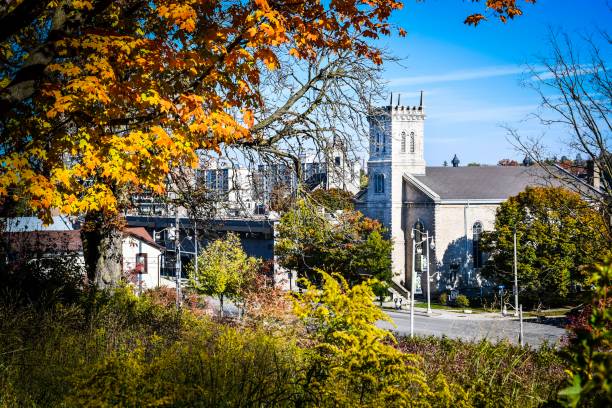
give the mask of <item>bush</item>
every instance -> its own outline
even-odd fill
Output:
[[[461,308],[465,308],[469,307],[470,302],[466,295],[461,294],[459,295],[458,295],[455,301],[456,305]]]
[[[442,373],[451,384],[464,390],[468,398],[465,406],[486,407],[538,407],[556,398],[556,394],[566,377],[565,371],[566,365],[556,350],[545,345],[538,349],[516,346],[503,341],[493,344],[487,341],[471,342],[446,338],[428,337],[401,337],[397,343],[400,350],[422,357],[418,366],[425,374],[429,383]]]
[[[62,257],[43,257],[20,260],[17,267],[6,266],[0,259],[0,299],[25,304],[33,303],[43,307],[47,307],[57,302],[68,303],[73,303],[78,301],[83,289],[84,284],[85,270],[78,256],[67,255]]]
[[[439,300],[440,304],[445,305],[448,303],[448,294],[445,292],[444,292],[440,294]]]
[[[155,292],[137,299],[127,288],[119,288],[112,294],[101,292],[94,293],[81,304],[69,306],[58,304],[46,311],[32,307],[0,305],[0,407],[45,406],[247,406],[280,405],[299,394],[298,381],[303,366],[302,353],[296,342],[297,336],[285,336],[281,333],[269,333],[261,329],[233,327],[215,322],[206,317],[198,317],[186,309],[179,314],[173,306],[161,306]]]
[[[563,402],[569,406],[612,406],[612,270],[612,259],[607,259],[600,264],[596,264],[591,268],[590,281],[595,288],[591,304],[584,307],[581,313],[570,320],[570,345],[567,356],[571,366],[571,382],[567,388],[563,389],[560,393]]]
[[[376,326],[376,322],[387,317],[372,301],[372,287],[368,283],[349,287],[344,279],[323,275],[323,289],[312,288],[295,298],[295,315],[302,320],[282,325],[247,317],[242,324],[215,321],[184,308],[180,313],[175,310],[170,291],[150,291],[137,298],[128,288],[118,288],[112,293],[96,291],[84,292],[76,304],[57,303],[46,309],[32,305],[0,303],[0,407],[43,406],[150,406],[171,407],[226,406],[421,406],[426,407],[467,406],[537,406],[554,396],[565,375],[562,363],[554,351],[546,348],[537,351],[505,344],[471,343],[445,339],[401,339],[398,343],[392,334]]]

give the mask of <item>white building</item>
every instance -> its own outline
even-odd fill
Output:
[[[184,170],[190,183],[189,188],[199,195],[204,191],[205,200],[201,206],[204,212],[208,211],[211,218],[219,219],[260,217],[268,215],[274,208],[273,202],[281,196],[289,196],[295,194],[298,184],[298,176],[294,168],[285,163],[263,163],[248,167],[240,167],[220,158],[207,158],[200,168],[194,170]],[[310,190],[321,188],[328,189],[335,188],[357,193],[359,189],[360,166],[358,161],[350,162],[340,148],[324,153],[300,156],[302,179],[305,187]],[[132,198],[134,205],[125,215],[162,217],[175,215],[175,209],[170,204],[151,194],[134,194]],[[189,217],[186,208],[179,207],[179,217]],[[177,190],[170,180],[169,191]],[[175,193],[170,193],[170,198]]]
[[[164,248],[156,243],[147,231],[142,227],[132,227],[124,229],[122,244],[122,259],[124,275],[128,276],[133,284],[134,284],[141,290],[150,289],[161,286],[166,286],[171,283],[161,277],[161,258],[164,252]]]
[[[59,215],[53,217],[53,222],[46,226],[36,217],[19,217],[8,219],[6,229],[2,236],[10,261],[17,266],[24,262],[30,262],[46,258],[75,256],[79,264],[84,266],[83,249],[79,227],[73,218]],[[124,276],[141,289],[149,289],[169,284],[160,276],[161,260],[164,248],[156,243],[147,231],[143,227],[124,228],[122,243],[122,260]]]
[[[370,155],[368,163],[369,187],[357,195],[357,208],[367,216],[379,220],[387,228],[394,243],[392,257],[395,283],[402,289],[409,289],[414,255],[414,269],[417,274],[415,294],[426,285],[426,266],[425,256],[427,249],[424,243],[413,255],[411,232],[415,233],[417,240],[427,232],[435,241],[435,248],[430,250],[430,274],[434,275],[439,272],[439,284],[431,286],[443,289],[458,287],[476,287],[480,285],[479,270],[484,259],[478,245],[481,231],[493,229],[496,209],[508,198],[524,190],[528,185],[545,184],[544,171],[535,166],[501,166],[459,167],[459,161],[455,155],[452,167],[428,167],[424,159],[425,111],[422,94],[419,106],[388,106],[377,109],[370,117]]]

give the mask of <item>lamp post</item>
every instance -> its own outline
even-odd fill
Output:
[[[435,245],[434,238],[429,236],[428,230],[424,233],[425,237],[421,239],[423,232],[412,227],[411,231],[412,247],[411,286],[410,327],[410,336],[414,338],[414,302],[415,304],[414,296],[416,285],[416,280],[415,263],[417,249],[420,255],[422,252],[420,245],[424,242],[427,246],[426,255],[427,289],[427,301],[428,305],[427,312],[428,314],[432,313],[430,301],[430,283],[429,266],[430,262],[429,253],[429,248],[435,249]],[[416,243],[415,230],[420,234],[420,240]],[[419,245],[418,250],[417,245]]]
[[[415,242],[414,229],[411,230],[412,246],[412,251],[411,274],[411,291],[410,314],[410,337],[413,338],[414,336],[414,293],[416,284],[415,269],[415,261],[416,257],[415,250],[416,245]]]
[[[435,242],[432,236],[428,246],[427,244],[427,240],[428,242],[430,238],[427,230],[426,235],[426,243],[427,249],[426,254],[427,262],[426,266],[427,278],[427,314],[431,314],[432,312],[430,298],[430,260],[429,251],[430,247],[433,251],[435,248]]]
[[[181,286],[180,282],[181,274],[180,244],[180,237],[179,214],[177,207],[175,215],[175,235],[174,239],[175,245],[175,252],[176,256],[175,265],[176,291],[176,306],[179,310],[181,306],[181,299],[180,301],[181,291]]]
[[[194,249],[195,255],[194,260],[195,266],[194,264],[195,271],[195,275],[198,276],[198,240],[197,225],[197,221],[194,221]]]

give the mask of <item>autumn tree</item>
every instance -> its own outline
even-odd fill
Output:
[[[252,280],[259,262],[254,258],[247,256],[242,247],[238,236],[230,233],[225,238],[212,241],[197,257],[198,268],[197,273],[194,264],[188,265],[189,285],[199,293],[218,297],[220,304],[219,315],[223,316],[224,299],[238,300],[244,286]]]
[[[482,251],[491,255],[483,270],[483,276],[495,282],[502,283],[509,287],[513,286],[513,234],[516,227],[518,264],[518,281],[521,293],[534,299],[557,301],[567,296],[573,284],[585,285],[588,278],[586,268],[609,250],[605,237],[605,225],[600,214],[595,210],[577,194],[562,188],[533,187],[511,197],[497,209],[495,224],[495,231],[482,233],[481,244]]]
[[[211,150],[240,141],[262,146],[263,130],[281,115],[260,118],[254,129],[254,112],[263,108],[259,85],[264,75],[279,68],[281,55],[294,60],[315,61],[318,53],[349,50],[358,56],[380,64],[380,52],[366,43],[364,35],[371,37],[389,33],[388,15],[401,4],[397,2],[375,1],[361,7],[359,2],[346,2],[324,5],[316,1],[302,1],[288,5],[271,5],[265,0],[243,3],[176,1],[72,1],[64,0],[23,12],[33,2],[23,1],[6,7],[2,21],[14,29],[2,37],[2,70],[0,100],[3,165],[0,192],[5,199],[26,200],[34,212],[47,220],[53,207],[64,213],[85,214],[84,243],[91,279],[102,285],[112,285],[117,278],[119,233],[113,217],[126,206],[130,193],[141,190],[163,191],[167,175],[173,166],[196,166],[196,149]],[[17,16],[28,16],[28,22],[6,23]]]
[[[277,154],[294,161],[279,149],[277,143],[289,134],[299,137],[309,129],[297,125],[312,122],[312,106],[335,93],[322,85],[327,79],[353,81],[352,73],[342,61],[355,61],[362,66],[382,63],[382,53],[370,41],[392,32],[388,17],[403,4],[387,0],[323,2],[316,0],[272,3],[265,0],[234,2],[179,0],[60,0],[52,2],[17,0],[0,5],[0,156],[0,195],[4,209],[15,203],[26,203],[31,212],[48,221],[53,210],[85,216],[83,238],[88,277],[100,286],[114,286],[120,275],[120,212],[128,206],[130,194],[143,191],[164,192],[167,174],[176,166],[197,166],[197,150],[219,150],[222,146],[237,144],[264,154]],[[486,2],[484,8],[503,19],[521,14],[513,0]],[[286,66],[307,64],[309,70],[285,76]],[[301,86],[285,87],[287,77],[295,79]],[[268,95],[282,102],[266,104]],[[476,24],[483,19],[475,17],[465,22]],[[261,88],[263,84],[276,84],[275,88]]]
[[[512,167],[519,166],[519,164],[516,160],[508,159],[501,159],[503,160],[499,160],[497,164],[499,166],[510,166]]]
[[[310,194],[310,198],[313,202],[323,206],[326,210],[331,212],[345,210],[354,210],[353,195],[348,191],[336,188],[332,188],[328,189],[317,189]]]
[[[373,277],[382,282],[388,282],[391,278],[391,241],[385,237],[382,225],[377,221],[366,218],[360,212],[349,210],[331,213],[310,200],[300,200],[292,209],[283,215],[277,228],[278,234],[278,241],[276,246],[279,262],[282,266],[298,272],[298,276],[317,281],[320,275],[318,270],[338,272],[352,283],[358,282],[367,277]]]

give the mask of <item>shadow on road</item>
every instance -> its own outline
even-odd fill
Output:
[[[537,324],[552,326],[565,329],[564,328],[569,324],[569,320],[565,317],[538,317],[535,319],[524,320],[527,322]]]

